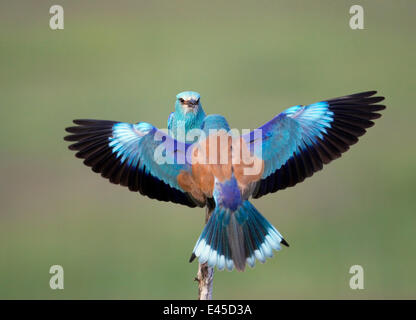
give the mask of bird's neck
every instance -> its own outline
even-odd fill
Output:
[[[204,110],[203,112],[202,108],[196,113],[190,112],[186,113],[176,110],[174,116],[174,120],[172,126],[172,134],[175,138],[183,141],[186,136],[190,130],[195,129],[200,129],[202,125],[205,115]]]

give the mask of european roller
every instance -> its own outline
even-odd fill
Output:
[[[369,91],[326,100],[308,105],[297,105],[287,109],[259,128],[245,134],[238,135],[231,131],[226,119],[219,115],[205,115],[197,92],[184,92],[177,95],[175,110],[170,116],[168,122],[169,134],[146,122],[130,123],[101,120],[73,120],[76,125],[66,129],[70,134],[64,139],[73,142],[68,148],[77,151],[76,157],[84,159],[84,164],[113,183],[125,186],[130,190],[160,201],[167,201],[192,207],[208,207],[211,215],[194,247],[191,260],[197,257],[200,263],[205,263],[220,270],[226,269],[243,271],[248,264],[252,268],[257,260],[263,263],[284,245],[289,245],[276,228],[265,219],[249,200],[293,186],[309,177],[346,151],[374,124],[373,120],[382,116],[378,112],[384,109],[384,105],[378,104],[385,98],[376,95],[376,91]],[[195,139],[187,139],[185,134],[197,128],[201,134]],[[178,134],[178,128],[184,128],[185,133]]]
[[[203,109],[200,101],[200,97],[199,93],[190,91],[184,91],[186,92],[179,93],[176,97],[175,107],[175,111],[171,113],[168,119],[168,126],[169,134],[174,137],[178,140],[183,141],[194,142],[194,138],[189,141],[186,138],[186,134],[188,134],[190,130],[195,129],[200,129],[205,118],[205,113]]]

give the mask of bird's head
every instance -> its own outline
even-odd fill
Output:
[[[191,91],[180,92],[176,97],[175,110],[180,112],[184,114],[187,114],[191,112],[196,115],[198,112],[202,111],[202,107],[200,101],[200,97],[199,93]]]

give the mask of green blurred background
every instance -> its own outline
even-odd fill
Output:
[[[214,297],[227,299],[416,298],[415,182],[416,174],[414,120],[416,116],[415,98],[415,1],[161,1],[2,1],[0,5],[0,141],[1,145],[0,172],[0,298],[71,299],[194,299],[198,296],[194,278],[198,264],[188,264],[189,255],[203,227],[204,210],[154,201],[107,182],[76,159],[63,140],[64,129],[75,118],[95,118],[135,122],[146,121],[164,129],[177,92],[193,89],[201,93],[205,110],[210,113],[222,113],[234,128],[255,128],[290,106],[376,88],[384,96],[388,107],[376,124],[348,153],[300,185],[254,201],[255,206],[275,225],[291,244],[266,262],[244,272],[215,272]],[[52,32],[49,27],[49,7],[60,3],[65,9],[65,30]],[[365,30],[350,30],[349,9],[352,4],[362,4],[365,15]],[[65,290],[49,289],[49,267],[56,264],[62,265],[65,273]],[[365,290],[351,290],[349,268],[356,264],[363,265]]]

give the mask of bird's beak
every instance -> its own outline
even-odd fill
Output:
[[[193,99],[189,99],[191,100],[186,100],[184,104],[183,102],[183,106],[185,107],[186,112],[190,112],[191,111],[195,112],[196,109],[198,105],[198,101]]]
[[[194,107],[198,105],[198,101],[193,99],[189,100],[185,103],[189,106],[192,107]]]

